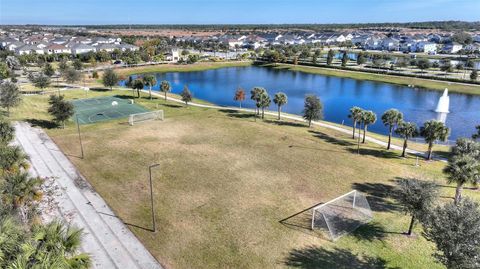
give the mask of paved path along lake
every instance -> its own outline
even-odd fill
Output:
[[[380,118],[382,113],[389,108],[396,108],[403,112],[406,120],[415,122],[420,126],[424,121],[438,118],[434,110],[441,95],[441,91],[411,88],[392,84],[312,74],[254,66],[248,67],[234,67],[194,72],[155,73],[158,83],[153,89],[158,91],[160,81],[167,80],[172,84],[173,93],[181,92],[186,83],[195,97],[220,105],[234,106],[239,104],[233,100],[235,90],[239,87],[244,88],[247,93],[247,99],[242,105],[253,109],[255,103],[250,99],[250,90],[255,86],[265,87],[273,98],[274,93],[281,91],[288,95],[288,104],[284,106],[283,110],[293,114],[301,114],[305,95],[312,94],[318,95],[324,104],[324,119],[328,121],[350,125],[351,121],[348,117],[348,110],[353,106],[358,106],[376,112],[378,117],[377,123],[368,128],[372,131],[385,134],[387,130],[383,125]],[[450,93],[450,112],[445,123],[452,128],[452,133],[449,139],[453,140],[459,137],[470,136],[475,130],[475,126],[480,124],[480,96],[463,94]],[[276,106],[272,103],[270,109],[275,110]]]

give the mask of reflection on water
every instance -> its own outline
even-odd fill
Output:
[[[221,105],[237,106],[238,104],[233,99],[235,90],[240,86],[247,91],[247,99],[243,105],[253,108],[254,104],[250,97],[250,90],[255,86],[260,86],[266,88],[272,97],[275,92],[282,91],[288,95],[288,104],[284,106],[283,111],[296,114],[302,114],[305,94],[315,94],[319,96],[324,104],[324,116],[326,120],[339,123],[352,124],[347,116],[349,108],[353,106],[359,106],[377,113],[379,120],[368,129],[381,133],[387,133],[380,119],[382,113],[387,109],[396,108],[403,112],[406,120],[415,122],[420,126],[425,120],[436,119],[438,115],[434,111],[442,91],[416,89],[390,84],[311,74],[254,66],[249,67],[234,67],[195,72],[161,73],[156,74],[158,83],[165,79],[172,83],[172,92],[179,93],[183,89],[183,85],[187,84],[195,97]],[[454,139],[460,136],[470,136],[475,130],[475,126],[480,124],[480,96],[450,93],[450,111],[446,124],[453,129],[450,139]],[[152,89],[159,90],[158,84]],[[273,102],[270,109],[275,110]]]

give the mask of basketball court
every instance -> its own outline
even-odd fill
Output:
[[[71,101],[74,106],[75,113],[74,117],[78,117],[79,124],[88,124],[105,121],[122,118],[127,118],[131,114],[148,112],[149,110],[139,105],[135,104],[129,99],[124,99],[112,96],[105,97],[84,99],[79,99]]]

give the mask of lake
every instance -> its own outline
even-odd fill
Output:
[[[355,105],[377,113],[377,123],[369,127],[369,130],[379,133],[386,134],[387,130],[380,119],[383,112],[388,109],[395,108],[403,112],[405,120],[415,122],[420,127],[425,120],[434,119],[438,116],[434,111],[442,92],[438,91],[412,88],[391,84],[320,75],[256,66],[247,67],[233,67],[194,72],[184,72],[156,73],[157,84],[153,89],[158,91],[160,81],[167,80],[172,84],[172,93],[180,93],[186,83],[195,97],[220,105],[233,106],[239,106],[233,99],[234,93],[238,87],[244,88],[247,94],[247,99],[242,106],[254,109],[255,105],[250,98],[250,91],[253,87],[258,86],[266,88],[273,101],[273,95],[280,90],[288,95],[288,104],[283,107],[282,111],[301,115],[305,96],[311,93],[319,96],[324,105],[324,119],[336,123],[343,123],[351,126],[351,121],[348,117],[349,109]],[[452,129],[450,141],[460,137],[470,137],[475,130],[475,126],[480,124],[480,96],[463,94],[450,93],[450,112],[445,123]],[[276,106],[272,103],[270,110],[276,110]],[[124,86],[125,81],[119,83]]]

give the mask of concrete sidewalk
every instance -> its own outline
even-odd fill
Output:
[[[29,156],[32,166],[31,171],[32,175],[48,178],[55,189],[59,190],[58,194],[48,198],[54,199],[57,206],[51,213],[46,212],[44,219],[60,218],[84,230],[84,236],[82,242],[82,251],[89,253],[93,260],[93,268],[124,268],[153,269],[162,267],[118,217],[112,211],[103,200],[80,175],[74,166],[42,129],[32,128],[28,123],[21,122],[15,124],[16,134],[16,144],[20,145]]]

